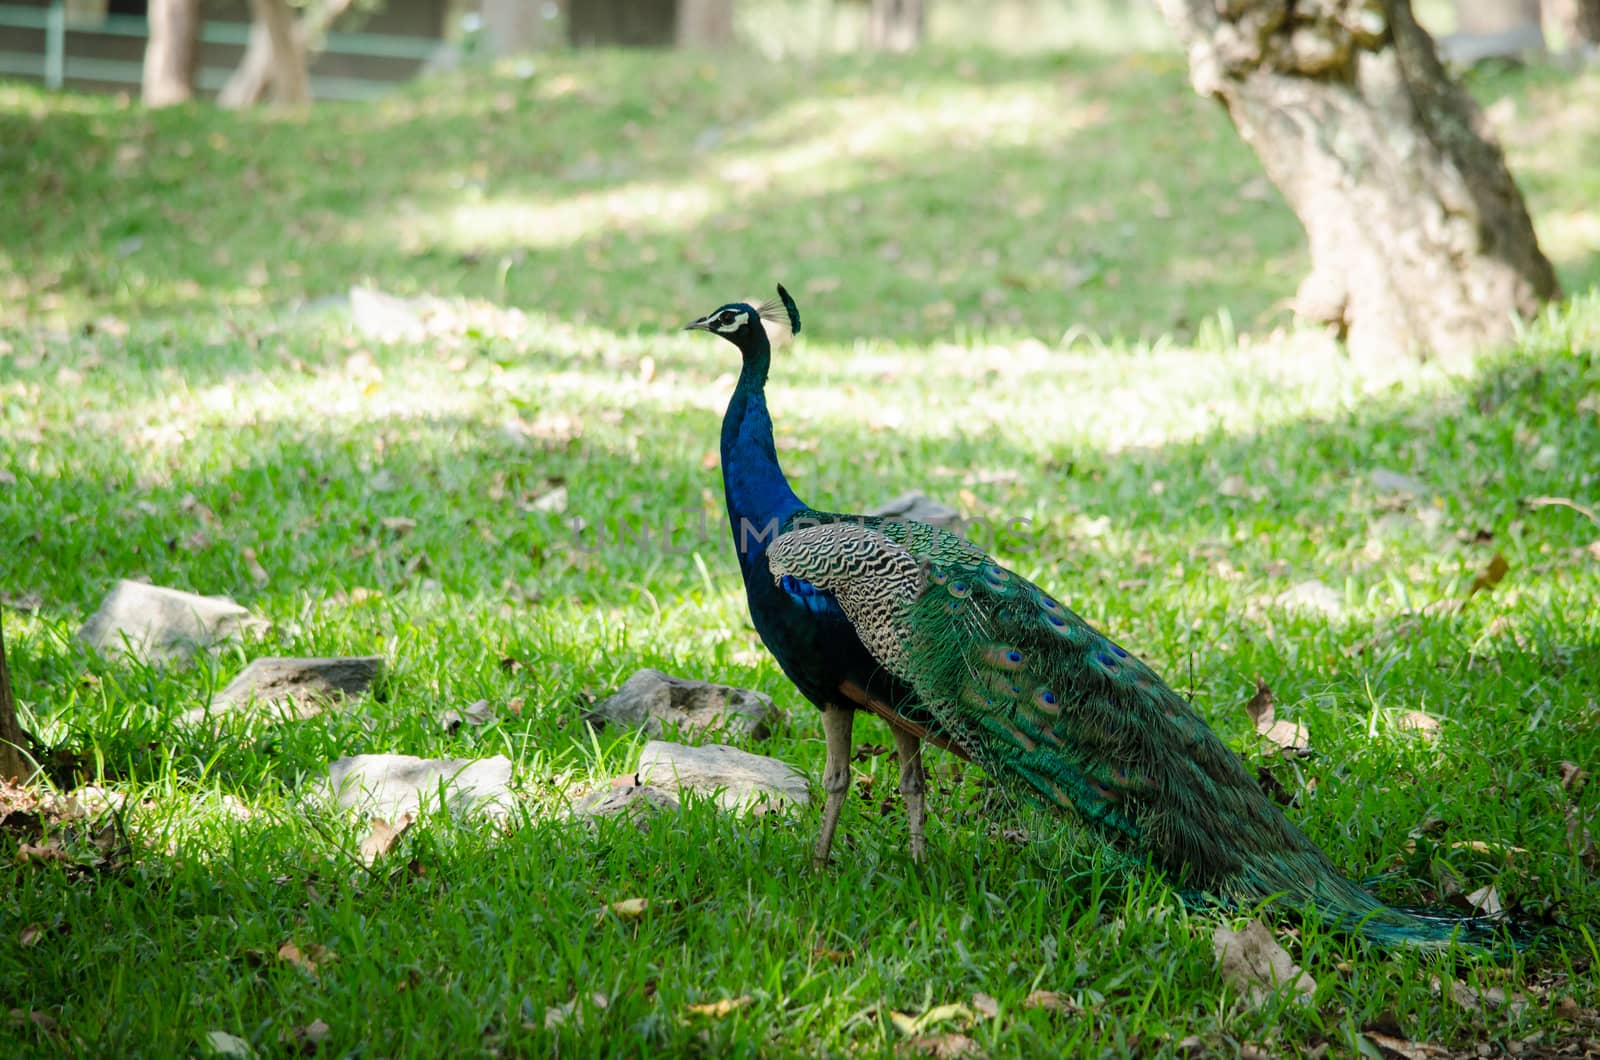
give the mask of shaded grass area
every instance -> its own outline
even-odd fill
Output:
[[[1595,996],[1594,788],[1563,787],[1562,763],[1598,761],[1600,528],[1569,507],[1530,508],[1526,497],[1598,498],[1600,301],[1587,292],[1533,326],[1520,346],[1457,376],[1430,370],[1367,379],[1314,337],[1238,333],[1292,289],[1300,263],[1295,224],[1274,198],[1238,198],[1255,166],[1166,58],[931,56],[901,64],[753,67],[601,56],[299,119],[117,111],[108,103],[2,89],[0,189],[26,222],[0,229],[9,276],[0,322],[0,568],[13,673],[33,731],[81,754],[86,775],[130,795],[131,866],[102,876],[16,862],[0,837],[0,999],[52,1022],[0,1030],[22,1048],[155,1056],[197,1050],[215,1029],[285,1052],[297,1027],[325,1020],[329,1053],[885,1054],[905,1045],[890,1016],[990,994],[1002,1015],[958,1028],[996,1055],[1160,1051],[1193,1033],[1210,1049],[1354,1050],[1368,1025],[1457,1046],[1584,1033],[1558,1002]],[[1312,1005],[1247,1006],[1219,985],[1207,918],[1186,913],[1160,881],[1111,869],[1066,826],[1009,805],[938,757],[929,865],[910,866],[888,758],[861,760],[840,865],[820,876],[805,865],[816,816],[740,823],[698,803],[640,833],[545,819],[567,794],[634,768],[635,736],[587,733],[577,713],[641,665],[760,688],[790,712],[763,750],[817,773],[821,732],[750,630],[720,514],[715,429],[736,368],[731,348],[661,332],[771,278],[793,281],[808,330],[777,358],[772,396],[785,462],[801,495],[820,506],[859,510],[913,486],[960,505],[1007,563],[1052,589],[1186,690],[1234,746],[1256,750],[1242,707],[1258,674],[1311,734],[1317,757],[1273,766],[1306,830],[1355,875],[1395,871],[1379,888],[1393,902],[1433,901],[1486,885],[1549,928],[1550,948],[1505,964],[1382,956],[1305,926],[1298,955],[1320,983]],[[327,759],[366,751],[513,757],[531,818],[502,838],[425,821],[373,872],[344,854],[363,829],[302,804]],[[271,632],[187,670],[163,672],[88,657],[70,635],[116,577],[232,595],[275,622]],[[172,725],[255,655],[372,653],[392,662],[384,696],[291,725],[235,721],[214,737]],[[430,340],[384,345],[357,338],[340,316],[288,310],[367,275],[388,289],[478,295],[528,312],[512,324],[485,309]],[[1540,218],[1590,210],[1589,140],[1542,138],[1524,176]],[[1481,86],[1533,114],[1572,113],[1594,82],[1531,77]],[[1439,996],[1432,978],[1544,992],[1528,1007],[1466,1008]],[[1297,611],[1274,601],[1311,578],[1343,596],[1337,615]],[[438,716],[484,698],[493,723],[446,734]],[[1511,569],[1497,589],[1457,602],[1496,551]],[[314,974],[276,956],[282,943],[327,948]],[[1373,483],[1384,469],[1422,484],[1410,501]],[[1401,726],[1410,710],[1440,721],[1437,744]],[[1070,999],[1071,1013],[1023,1004],[1039,988]],[[652,902],[637,921],[603,911],[632,896]],[[1576,252],[1562,264],[1575,287],[1594,269]],[[749,997],[722,1018],[689,1006]],[[566,511],[537,507],[559,485]]]
[[[1304,266],[1298,226],[1216,107],[1188,92],[1180,58],[1148,56],[935,54],[907,60],[853,57],[771,64],[754,57],[541,57],[530,75],[431,85],[369,106],[325,107],[313,117],[124,110],[106,99],[56,102],[25,88],[4,88],[0,190],[15,218],[0,234],[5,319],[57,319],[68,326],[103,313],[208,312],[339,293],[360,276],[400,291],[445,290],[494,298],[623,331],[672,324],[707,288],[782,273],[796,293],[828,297],[834,334],[924,340],[962,332],[1027,335],[1053,342],[1073,328],[1116,337],[1188,336],[1221,306],[1242,324],[1276,316]],[[1532,179],[1533,210],[1543,220],[1562,208],[1592,218],[1595,77],[1510,88],[1524,110],[1516,128],[1571,128],[1559,138],[1534,132],[1519,153],[1548,159],[1564,193]],[[1592,247],[1571,246],[1560,263],[1570,285],[1585,287],[1597,276]]]

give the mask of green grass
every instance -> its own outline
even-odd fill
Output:
[[[1530,73],[1486,81],[1538,223],[1573,297],[1471,370],[1360,377],[1336,349],[1276,326],[1305,262],[1296,225],[1218,113],[1191,95],[1171,57],[931,55],[905,60],[842,58],[777,66],[673,56],[565,56],[301,117],[139,109],[0,85],[0,469],[0,581],[13,674],[31,729],[125,794],[133,849],[116,871],[76,873],[14,861],[15,836],[0,836],[0,1008],[46,1013],[52,1026],[0,1024],[0,1041],[23,1050],[173,1056],[224,1030],[275,1054],[295,1027],[326,1021],[325,1054],[807,1055],[893,1052],[904,1042],[890,1015],[990,994],[1002,1013],[963,1029],[993,1055],[1155,1052],[1197,1034],[1210,1050],[1355,1053],[1372,1024],[1456,1047],[1583,1034],[1559,1002],[1594,1003],[1599,899],[1579,841],[1600,789],[1563,790],[1561,762],[1599,762],[1600,528],[1570,507],[1528,507],[1530,496],[1600,502],[1600,259],[1594,255],[1599,80]],[[736,363],[726,345],[669,330],[732,296],[764,296],[776,278],[796,291],[808,330],[777,358],[772,396],[787,468],[805,499],[848,511],[919,487],[998,527],[997,551],[1166,673],[1237,747],[1253,747],[1242,706],[1260,674],[1319,753],[1274,771],[1297,798],[1291,813],[1334,858],[1398,903],[1436,900],[1455,878],[1551,923],[1549,949],[1497,964],[1384,956],[1306,927],[1296,953],[1319,983],[1312,1004],[1252,1007],[1223,987],[1211,961],[1211,919],[1185,911],[1160,881],[1111,871],[1057,822],[1007,807],[939,757],[929,864],[910,866],[886,757],[857,763],[875,794],[850,800],[839,866],[808,871],[815,809],[791,821],[737,822],[698,802],[650,829],[577,827],[549,817],[562,795],[632,769],[636,737],[586,734],[578,711],[642,665],[767,690],[789,715],[762,750],[818,774],[821,731],[750,630],[721,518],[714,440]],[[372,873],[343,853],[363,829],[306,807],[306,786],[330,758],[369,751],[513,757],[528,795],[526,820],[502,836],[425,821]],[[164,672],[92,658],[70,636],[117,577],[233,596],[275,623],[270,632],[190,669]],[[233,723],[214,738],[172,724],[259,654],[383,654],[393,666],[384,696],[295,724]],[[355,338],[340,315],[295,308],[357,282],[471,300],[448,335],[386,346]],[[1433,976],[1530,993],[1533,1004],[1476,1012],[1438,997]],[[1273,599],[1310,578],[1343,594],[1338,616],[1292,612]],[[488,727],[445,734],[437,716],[484,697],[499,715]],[[1415,475],[1429,495],[1400,506],[1370,485],[1379,468]],[[1497,550],[1511,570],[1494,591],[1452,607]],[[610,1003],[547,1031],[545,1010],[597,991]],[[674,549],[615,541],[617,528],[678,526]],[[313,975],[274,957],[283,942],[333,951]],[[1073,1015],[1022,1005],[1036,988],[1071,996]],[[1437,745],[1401,728],[1407,710],[1441,721]],[[653,903],[638,921],[596,912],[631,896]],[[569,490],[565,514],[531,509],[555,483]],[[721,1019],[688,1006],[749,996]]]

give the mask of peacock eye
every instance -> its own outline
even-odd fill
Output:
[[[718,318],[719,325],[727,325],[732,324],[734,320],[734,314],[730,311],[723,311]]]

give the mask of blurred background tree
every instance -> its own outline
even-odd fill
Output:
[[[305,6],[297,19],[286,0],[252,0],[253,21],[249,43],[238,68],[219,94],[218,101],[223,106],[236,107],[253,105],[269,100],[280,103],[303,104],[310,101],[309,62],[319,50],[327,32],[336,21],[354,6],[354,0],[315,0]]]
[[[871,0],[867,36],[868,46],[881,50],[903,52],[912,50],[923,44],[927,31],[927,0]]]
[[[159,107],[181,103],[192,99],[198,59],[198,39],[201,16],[199,0],[151,0],[148,10],[149,30],[143,73],[142,97],[146,106]]]

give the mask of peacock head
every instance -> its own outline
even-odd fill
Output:
[[[792,334],[800,331],[800,318],[794,301],[781,284],[777,286],[778,297],[759,306],[741,302],[725,304],[709,314],[686,325],[684,330],[702,330],[717,334],[731,342],[745,354],[758,347],[758,339],[766,339],[762,320],[775,322],[789,328]],[[766,348],[763,342],[759,348]]]

